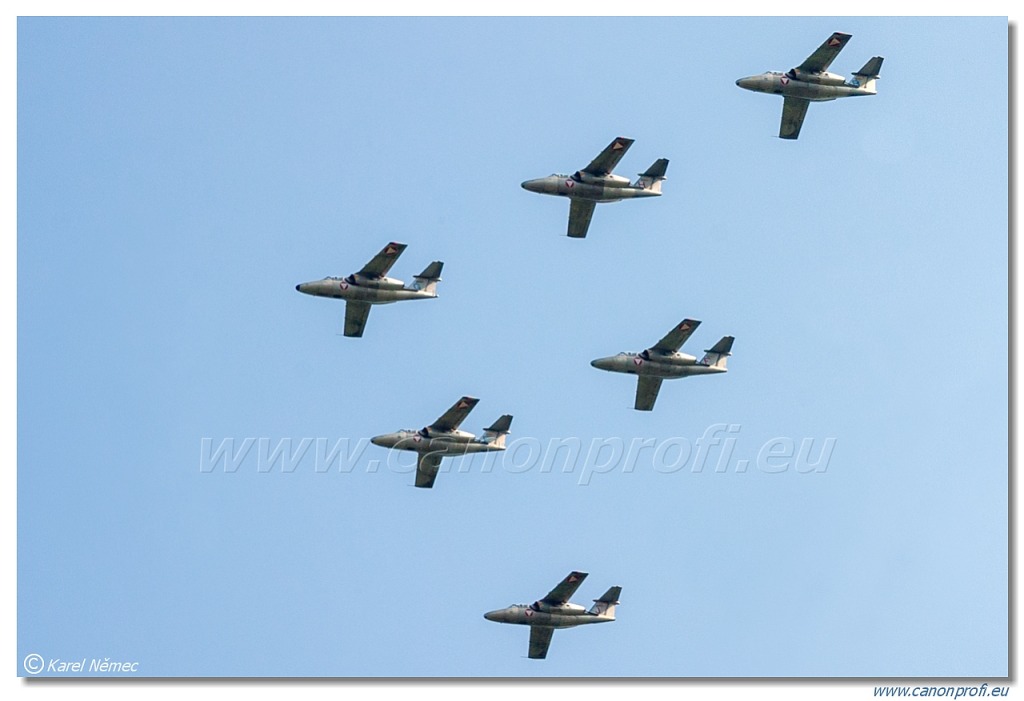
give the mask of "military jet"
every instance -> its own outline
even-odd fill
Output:
[[[610,587],[606,593],[594,601],[594,606],[588,611],[582,606],[568,602],[586,577],[588,573],[573,571],[543,598],[529,605],[517,604],[483,614],[486,620],[497,622],[530,626],[529,659],[545,659],[555,628],[568,628],[586,624],[615,621],[615,610],[621,590],[619,586]]]
[[[883,57],[873,57],[848,81],[841,75],[827,72],[828,68],[852,36],[836,31],[810,56],[800,65],[785,73],[771,71],[737,80],[736,85],[747,90],[785,96],[779,137],[783,139],[797,139],[810,101],[829,101],[837,98],[876,94],[876,81],[883,61]]]
[[[441,279],[442,261],[433,261],[416,277],[411,285],[385,276],[406,248],[407,244],[390,242],[378,254],[359,271],[343,278],[331,277],[296,285],[296,291],[311,295],[346,300],[346,309],[344,335],[348,337],[362,337],[371,305],[392,303],[400,301],[437,298],[436,285]]]
[[[726,363],[735,338],[727,335],[705,352],[705,356],[699,361],[694,357],[678,351],[701,322],[693,319],[685,319],[652,347],[639,353],[622,352],[614,356],[596,359],[591,362],[592,367],[608,371],[639,375],[634,409],[642,411],[652,411],[663,380],[697,375],[727,372]]]
[[[418,452],[415,487],[429,488],[433,486],[442,459],[446,456],[505,450],[505,442],[513,417],[507,414],[500,417],[489,427],[485,429],[482,437],[476,437],[471,433],[458,430],[460,425],[480,400],[465,395],[432,424],[419,430],[407,429],[374,437],[370,441],[377,446]]]
[[[610,144],[587,166],[572,175],[554,174],[547,177],[524,181],[521,185],[526,190],[543,194],[566,196],[570,198],[568,237],[582,238],[586,236],[595,207],[598,202],[614,202],[632,198],[660,196],[668,164],[668,159],[659,159],[632,184],[626,177],[611,174],[613,170],[635,140],[619,136]]]

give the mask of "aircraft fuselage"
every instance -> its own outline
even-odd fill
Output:
[[[648,188],[631,184],[627,179],[614,175],[599,177],[579,173],[575,175],[554,175],[522,182],[521,187],[532,192],[589,200],[597,202],[612,202],[627,199],[659,196],[663,193]]]
[[[537,610],[535,606],[515,605],[489,612],[483,615],[486,619],[494,622],[556,628],[568,628],[586,624],[606,622],[615,620],[613,617],[589,613],[580,606],[568,604],[564,607],[552,607],[547,610]]]
[[[372,437],[370,442],[381,447],[425,453],[436,453],[450,455],[459,455],[504,450],[504,446],[495,444],[478,438],[471,433],[459,430],[441,433],[426,428],[420,431],[404,430]]]
[[[642,353],[621,353],[617,355],[591,361],[592,366],[606,371],[667,378],[677,378],[695,375],[726,372],[725,368],[699,363],[696,358],[682,353],[666,354],[661,355],[646,351]]]
[[[303,283],[296,286],[297,291],[314,296],[357,301],[373,304],[384,304],[413,299],[432,299],[437,297],[435,293],[405,287],[402,281],[389,278],[370,279],[357,275],[351,275],[346,278],[328,277],[320,280]]]
[[[846,82],[842,77],[832,73],[809,74],[806,79],[794,78],[780,72],[767,72],[762,74],[739,79],[735,83],[740,87],[752,91],[804,99],[812,101],[828,101],[840,98],[875,94],[875,90],[870,90]]]

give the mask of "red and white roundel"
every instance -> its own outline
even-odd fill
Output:
[[[535,612],[531,609],[527,608],[524,614],[528,617],[532,617],[534,613]]]
[[[784,86],[788,84],[789,80],[788,78],[783,76],[780,79],[781,84]]]
[[[633,361],[636,366],[641,366],[644,362],[642,358],[638,357],[634,357]]]
[[[566,187],[570,189],[574,188],[574,183],[575,182],[570,179],[565,181]]]
[[[342,281],[341,283],[340,281],[340,288],[343,290],[347,290],[349,286],[349,285],[346,281]]]
[[[422,441],[422,437],[418,434],[413,437],[414,442],[420,442]]]

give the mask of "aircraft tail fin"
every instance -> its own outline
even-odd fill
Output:
[[[614,619],[615,617],[615,609],[619,602],[619,597],[622,589],[619,585],[608,588],[607,592],[598,599],[594,600],[594,606],[590,609],[589,613]]]
[[[731,336],[726,336],[721,339],[710,349],[706,349],[706,354],[700,362],[700,364],[717,368],[726,369],[727,358],[731,355],[731,349],[735,338]]]
[[[665,158],[661,158],[656,161],[644,172],[639,175],[639,177],[635,185],[660,194],[662,182],[666,179],[665,174],[666,174],[669,161]]]
[[[489,427],[484,430],[484,441],[497,447],[505,447],[505,440],[510,430],[511,424],[513,417],[507,414],[500,417]]]
[[[412,289],[426,292],[436,294],[436,285],[441,279],[441,272],[443,265],[443,261],[434,261],[427,266],[424,271],[414,277]]]
[[[880,70],[884,58],[876,56],[872,58],[859,70],[853,74],[855,81],[859,87],[872,93],[876,93],[876,81],[879,77]]]

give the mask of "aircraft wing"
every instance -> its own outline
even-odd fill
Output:
[[[344,335],[348,337],[361,337],[366,323],[371,306],[369,303],[356,301],[346,301],[346,308]]]
[[[683,345],[693,332],[702,323],[698,320],[689,319],[685,319],[675,327],[653,346],[651,350],[663,351],[669,353],[676,352]]]
[[[809,104],[809,100],[792,97],[785,97],[784,100],[782,118],[780,127],[779,138],[786,139],[797,139],[799,135]]]
[[[570,201],[570,208],[568,228],[568,236],[575,238],[584,238],[587,233],[596,204],[596,202],[592,201],[572,198]]]
[[[612,172],[634,141],[635,140],[623,137],[617,137],[586,167],[582,171],[590,174],[600,176],[606,175]]]
[[[466,395],[459,400],[431,425],[429,428],[436,431],[445,432],[451,431],[457,429],[480,400]]]
[[[417,457],[417,467],[415,483],[415,487],[426,488],[432,488],[440,467],[443,454],[436,452],[429,453],[419,453]]]
[[[407,245],[401,243],[391,242],[384,247],[381,251],[357,273],[363,276],[373,278],[385,276],[402,253],[406,249]]]
[[[566,603],[576,591],[588,575],[588,573],[573,571],[565,578],[540,601],[552,605],[560,605]]]
[[[553,634],[554,628],[545,626],[530,626],[530,640],[528,657],[531,659],[545,659]]]
[[[851,35],[839,32],[835,32],[813,53],[801,64],[796,68],[801,71],[812,72],[826,71],[852,36]]]
[[[642,375],[638,377],[637,390],[634,409],[642,411],[652,411],[664,378]]]

